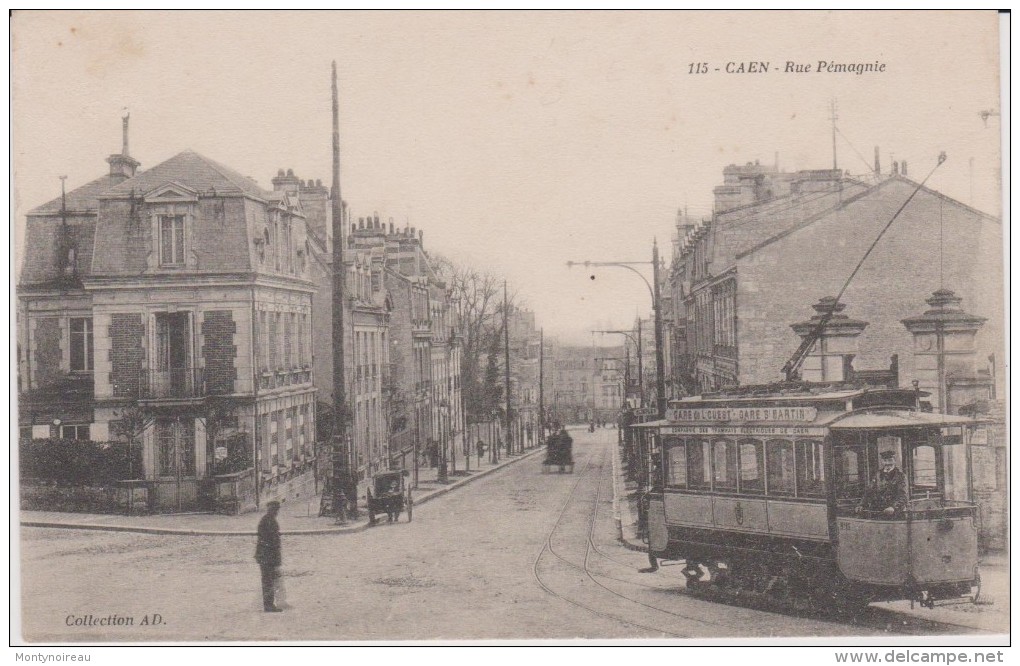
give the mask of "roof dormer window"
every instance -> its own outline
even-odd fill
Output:
[[[160,239],[160,265],[166,267],[184,266],[185,262],[185,215],[159,215]]]

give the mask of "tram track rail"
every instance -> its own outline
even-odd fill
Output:
[[[599,584],[589,572],[559,555],[552,546],[553,537],[562,522],[573,499],[591,464],[594,453],[590,453],[560,510],[554,523],[547,536],[542,548],[534,560],[532,569],[533,577],[541,588],[548,594],[569,604],[603,618],[641,629],[678,638],[686,637],[676,633],[625,619],[576,600],[554,590],[542,576],[539,570],[543,556],[547,551],[555,557],[577,570],[583,570],[594,583]]]
[[[623,578],[593,570],[593,555],[631,570],[633,565],[614,557],[598,546],[595,536],[603,492],[607,452],[603,450],[597,474],[593,508],[587,522],[585,550],[581,563],[573,562],[557,550],[554,541],[583,481],[590,480],[593,463],[598,453],[590,452],[563,504],[541,550],[535,559],[532,569],[535,580],[548,594],[603,618],[675,638],[704,638],[704,635],[679,633],[675,628],[664,629],[607,612],[553,589],[547,575],[545,579],[539,569],[546,551],[568,567],[583,574],[600,589],[612,596],[648,610],[700,625],[735,629],[733,636],[740,636],[739,630],[748,625],[705,619],[645,602],[606,585],[603,581],[615,581],[626,585],[662,591],[662,586]],[[816,607],[809,611],[778,600],[744,598],[735,600],[724,594],[689,590],[684,584],[671,590],[691,600],[785,617],[804,617],[838,626],[905,635],[929,635],[933,633],[973,633],[981,631],[973,626],[937,620],[930,620],[888,609],[872,608],[848,620],[838,617],[818,617]],[[828,615],[834,612],[831,608],[822,610]],[[675,577],[676,582],[683,583],[683,578]]]

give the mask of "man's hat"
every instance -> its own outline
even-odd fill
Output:
[[[891,459],[895,459],[895,452],[888,450],[881,452],[880,457],[884,460]]]
[[[274,508],[272,507],[278,508],[282,505],[281,504],[280,502],[276,500],[271,500],[273,501],[269,501],[266,505],[267,508]]]

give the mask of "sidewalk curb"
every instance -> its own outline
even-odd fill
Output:
[[[635,543],[624,535],[622,513],[619,507],[621,501],[626,502],[626,498],[621,496],[619,489],[619,444],[614,446],[612,459],[613,465],[613,492],[614,520],[616,524],[617,536],[617,540],[626,548],[633,551],[644,553],[648,552],[647,546],[640,542]]]
[[[430,492],[419,500],[415,500],[414,504],[417,505],[425,503],[436,497],[444,495],[455,489],[465,486],[478,479],[489,475],[507,467],[512,464],[529,458],[539,452],[544,451],[544,447],[539,447],[531,451],[523,454],[516,458],[504,462],[481,472],[475,473],[456,482],[434,490]]]
[[[23,527],[50,528],[76,530],[137,533],[160,535],[250,537],[258,535],[255,530],[211,530],[170,528],[89,523],[58,522],[31,520],[23,520],[18,523]],[[461,479],[447,486],[429,491],[419,499],[414,500],[415,505],[420,505],[479,479],[506,468],[514,463],[527,459],[545,449],[538,447],[533,450],[496,466]],[[364,524],[345,527],[329,527],[300,530],[281,530],[281,536],[310,536],[332,534],[350,534],[365,531],[371,526],[366,521]]]

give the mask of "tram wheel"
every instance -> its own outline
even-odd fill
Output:
[[[698,562],[693,560],[686,560],[684,568],[681,570],[681,574],[685,577],[688,588],[689,587],[699,584],[704,576],[704,574]]]
[[[727,586],[730,582],[729,569],[725,562],[715,562],[707,565],[711,584],[721,588]]]

